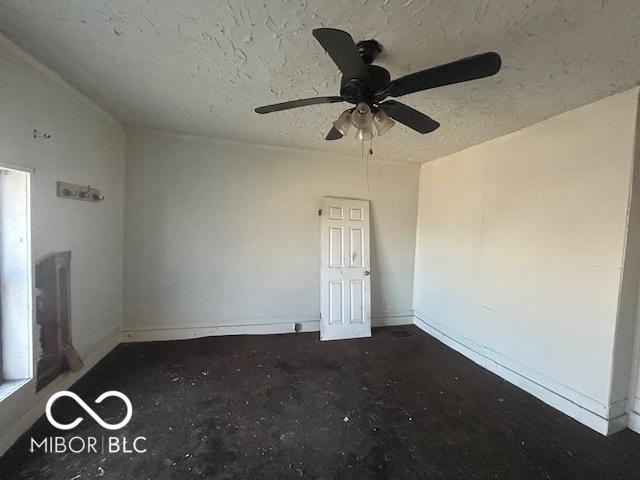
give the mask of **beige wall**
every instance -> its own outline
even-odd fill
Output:
[[[421,166],[414,304],[419,325],[436,330],[453,346],[578,419],[602,431],[607,429],[606,420],[625,414],[624,400],[612,397],[614,345],[617,323],[632,171],[638,89],[633,89],[461,152]]]
[[[0,70],[2,74],[0,85],[0,162],[36,169],[31,178],[31,234],[33,262],[51,252],[71,250],[71,319],[74,344],[84,360],[90,359],[107,339],[115,338],[122,322],[123,199],[124,179],[124,134],[121,126],[107,114],[0,35]],[[36,395],[35,381],[31,381],[3,401],[0,411],[0,454],[34,419],[22,421],[22,417],[29,409],[49,396],[60,384],[53,383]],[[102,189],[106,201],[97,204],[56,198],[56,184],[58,180],[81,184],[90,184]],[[35,322],[33,328],[34,366],[38,361],[39,341]],[[51,134],[51,139],[33,139],[33,129]]]
[[[628,252],[625,264],[625,287],[621,296],[622,304],[621,313],[626,317],[635,317],[634,325],[619,329],[618,336],[622,341],[621,348],[617,349],[618,367],[615,371],[617,383],[612,390],[613,395],[619,395],[615,387],[622,388],[629,375],[632,379],[629,386],[630,393],[628,405],[630,413],[629,427],[640,434],[640,285],[640,233],[640,106],[637,113],[634,178],[633,193],[629,218],[629,232],[627,242],[627,248]],[[633,350],[633,359],[631,367],[625,361],[629,350]],[[635,326],[635,334],[631,328]],[[633,345],[630,343],[633,337]]]
[[[132,129],[127,131],[125,289],[126,330],[194,329],[224,326],[287,324],[309,322],[317,328],[319,317],[319,210],[322,196],[332,196],[371,199],[372,314],[378,317],[404,316],[411,322],[415,231],[418,185],[418,165],[371,161],[369,171],[370,189],[368,193],[364,159],[356,157],[162,134],[157,132]]]

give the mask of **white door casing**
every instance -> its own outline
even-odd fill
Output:
[[[365,337],[371,336],[370,278],[369,219],[369,202],[364,200],[324,197],[321,215],[321,327],[320,332],[321,340],[330,340]]]

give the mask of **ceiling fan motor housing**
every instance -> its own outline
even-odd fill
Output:
[[[370,81],[366,81],[356,78],[352,78],[342,77],[341,84],[340,95],[347,101],[354,104],[363,102],[372,105],[376,100],[376,93],[385,89],[390,84],[390,75],[388,71],[382,67],[375,65],[367,65],[367,69]]]
[[[368,71],[369,79],[367,80],[359,78],[342,78],[340,94],[345,100],[351,103],[356,104],[363,102],[372,106],[375,100],[375,93],[381,90],[390,83],[390,75],[388,71],[381,67],[372,64],[384,47],[374,39],[361,41],[356,44],[356,48]]]

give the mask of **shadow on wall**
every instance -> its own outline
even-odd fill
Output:
[[[68,369],[76,371],[83,367],[83,363],[72,344],[70,308],[71,302],[70,293],[71,251],[47,254],[36,262],[35,271],[35,286],[37,290],[36,303],[36,323],[39,327],[39,334],[41,351],[37,366],[37,390],[41,389],[63,372]]]
[[[377,304],[376,299],[384,299],[383,283],[381,281],[381,263],[379,257],[378,244],[376,235],[375,214],[375,206],[373,201],[369,201],[370,205],[370,269],[372,273],[371,282],[371,312],[378,311],[386,311],[387,307],[384,303],[380,305]]]

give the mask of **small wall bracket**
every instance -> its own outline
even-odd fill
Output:
[[[89,185],[82,185],[74,184],[58,181],[57,184],[57,196],[61,198],[66,198],[70,199],[87,201],[96,203],[104,200],[104,196],[102,195],[100,190]]]
[[[36,139],[40,138],[47,139],[47,140],[52,138],[51,135],[45,132],[40,131],[36,129],[33,129],[33,138]]]

